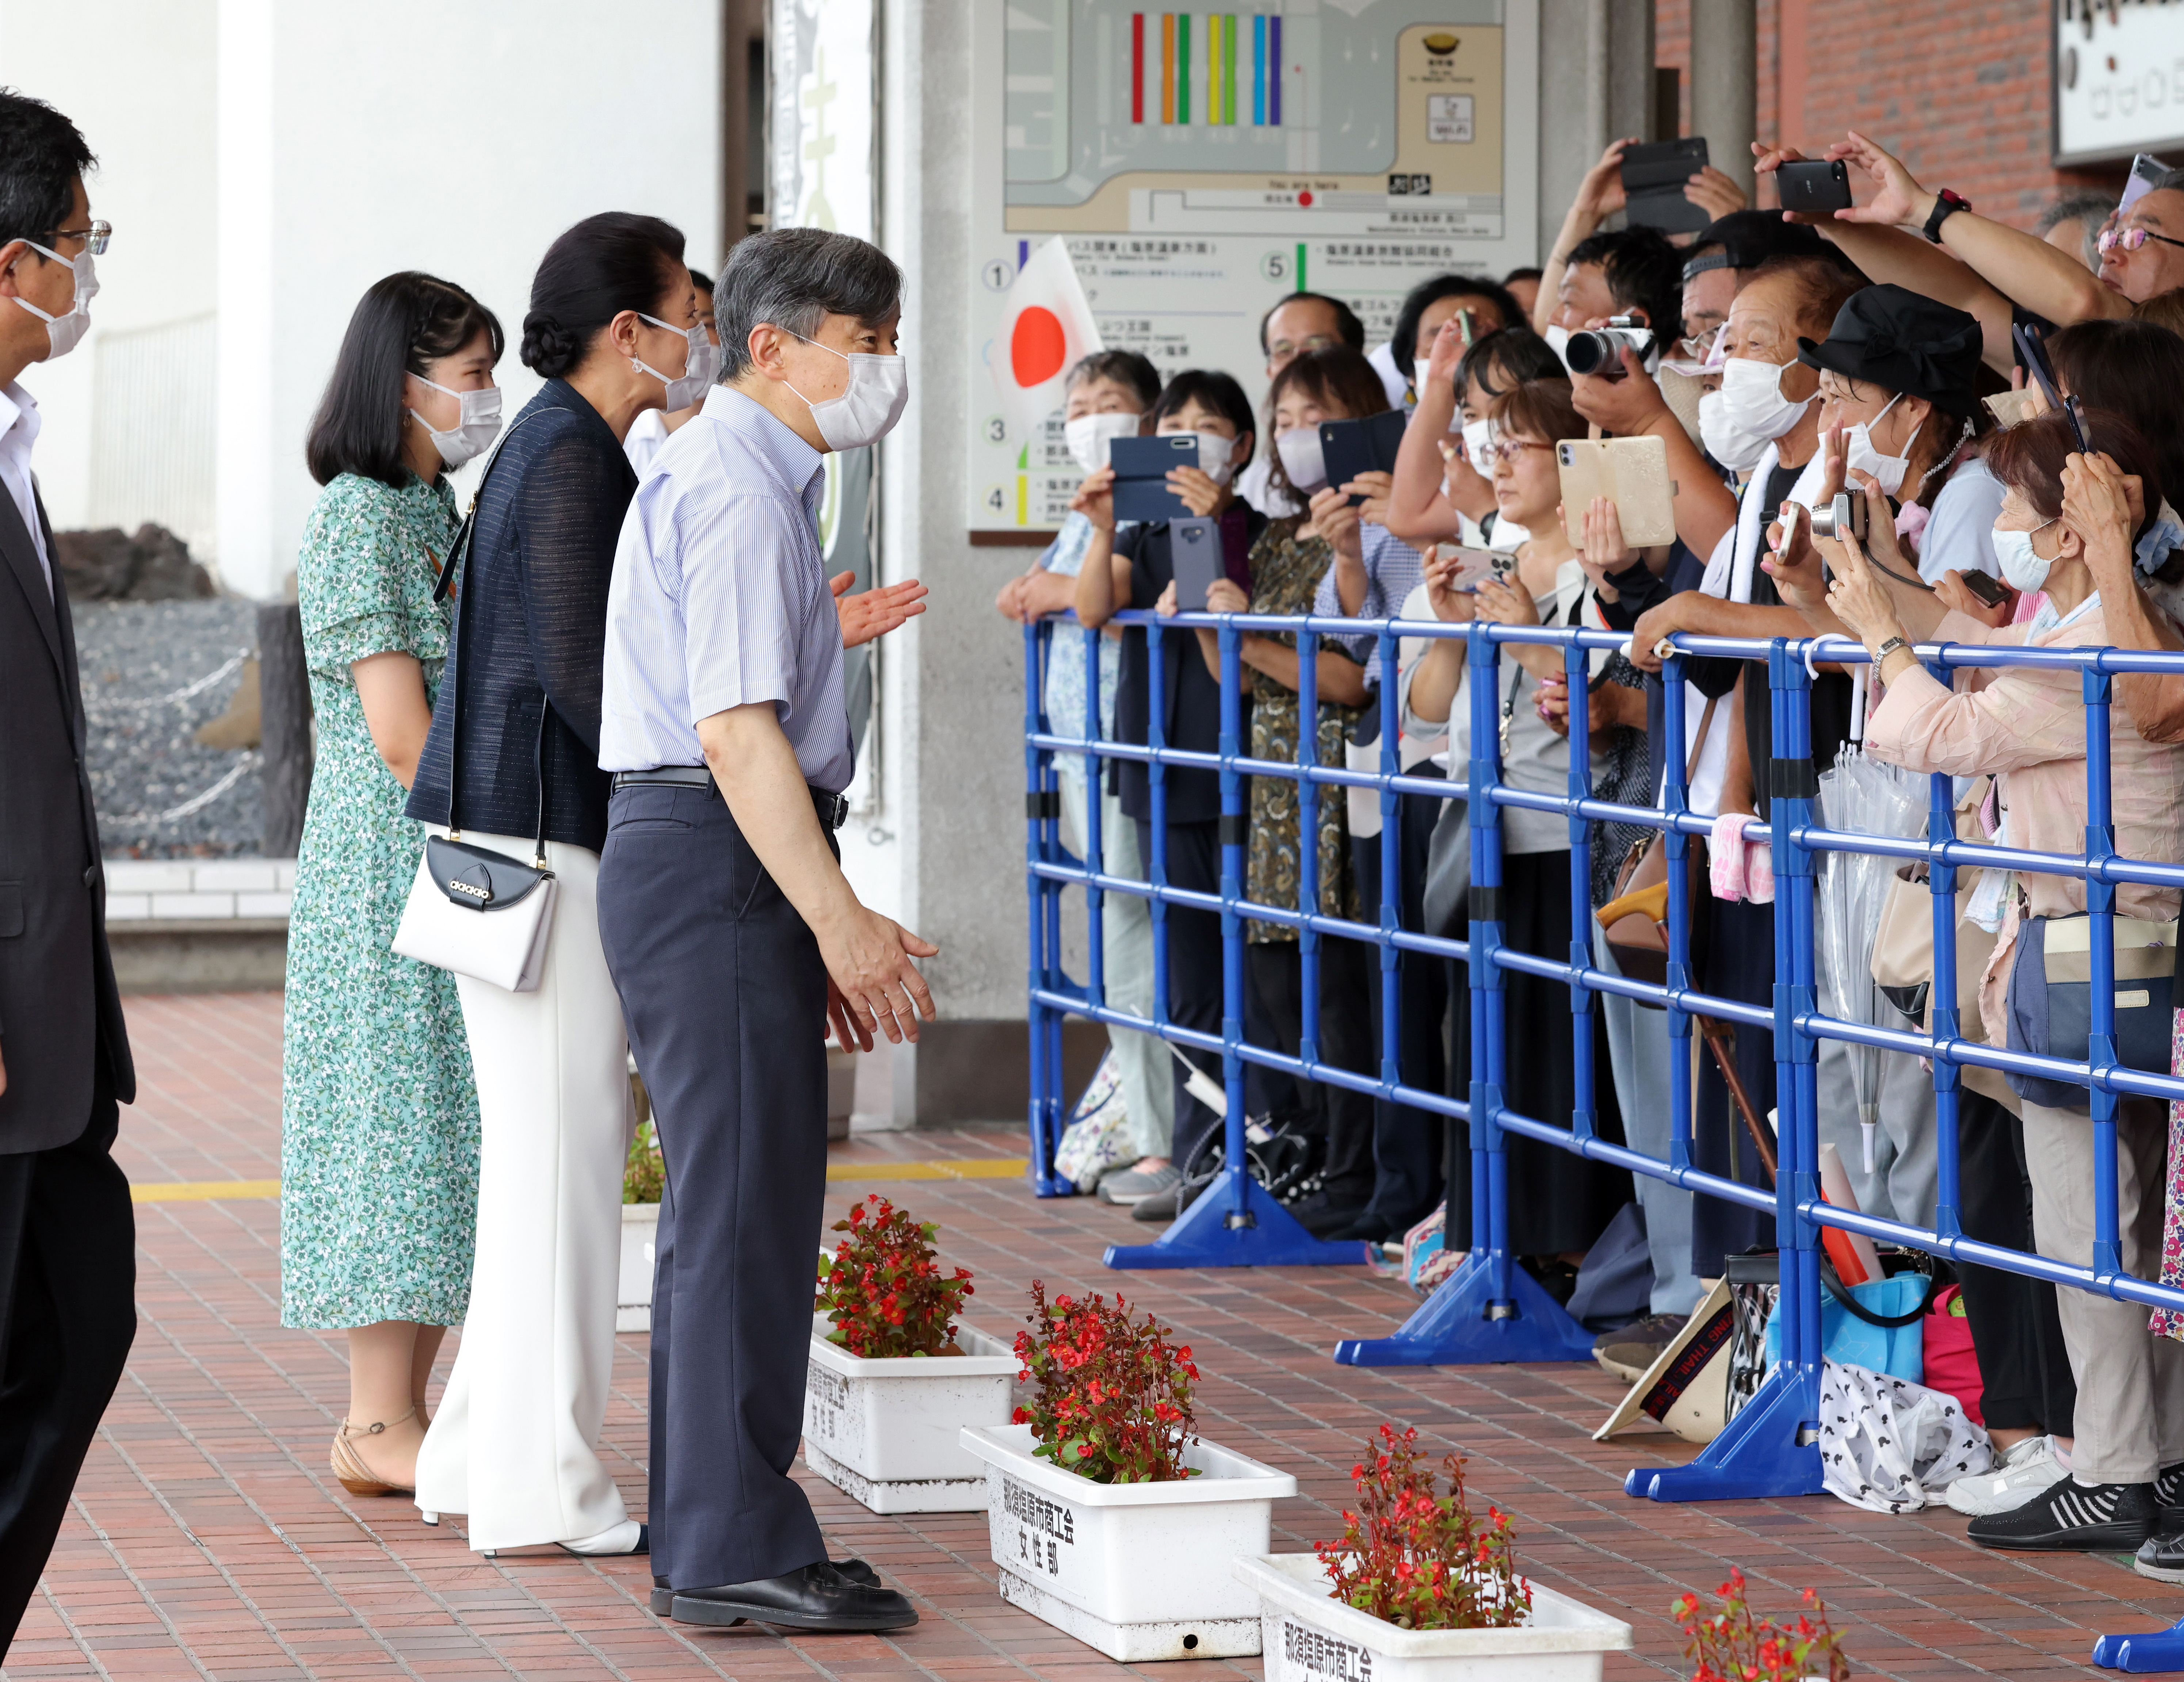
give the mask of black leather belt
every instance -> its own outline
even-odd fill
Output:
[[[612,773],[612,788],[616,790],[632,786],[669,786],[697,788],[718,795],[718,788],[708,767],[677,766]],[[838,831],[849,816],[849,802],[844,795],[829,793],[807,785],[818,820],[828,832]]]

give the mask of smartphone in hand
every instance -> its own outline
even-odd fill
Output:
[[[1851,209],[1853,202],[1847,164],[1843,161],[1792,160],[1779,164],[1775,175],[1780,206],[1786,212],[1817,213]]]

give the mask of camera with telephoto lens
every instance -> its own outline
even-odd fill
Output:
[[[1813,509],[1809,516],[1812,537],[1840,541],[1847,535],[1864,543],[1868,532],[1867,498],[1861,493],[1839,492],[1828,502]]]
[[[1610,318],[1606,328],[1574,331],[1568,335],[1563,352],[1565,365],[1572,374],[1599,377],[1612,381],[1625,377],[1620,352],[1625,346],[1641,359],[1652,348],[1653,337],[1651,329],[1635,316],[1621,315]]]

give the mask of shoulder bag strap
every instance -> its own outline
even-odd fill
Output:
[[[484,489],[499,455],[517,431],[539,411],[533,409],[523,414],[504,433],[484,465],[472,498],[436,579],[432,599],[436,604],[443,604],[467,567],[473,534]],[[459,760],[461,660],[460,654],[462,620],[460,596],[454,638],[454,686],[448,701],[450,708],[449,749],[449,839],[460,839],[460,830],[456,808],[460,788]],[[543,866],[543,746],[541,751],[541,808],[537,855]],[[540,721],[543,743],[543,711]]]

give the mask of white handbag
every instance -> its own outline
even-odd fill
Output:
[[[538,786],[538,814],[533,859],[530,863],[461,839],[456,802],[460,783],[460,684],[445,697],[451,709],[449,738],[449,825],[446,836],[429,835],[391,950],[404,956],[518,993],[537,990],[551,934],[558,883],[546,860],[544,770],[543,758],[543,697],[534,762]],[[443,599],[467,560],[478,502],[476,497],[454,543],[436,589],[436,599]]]

